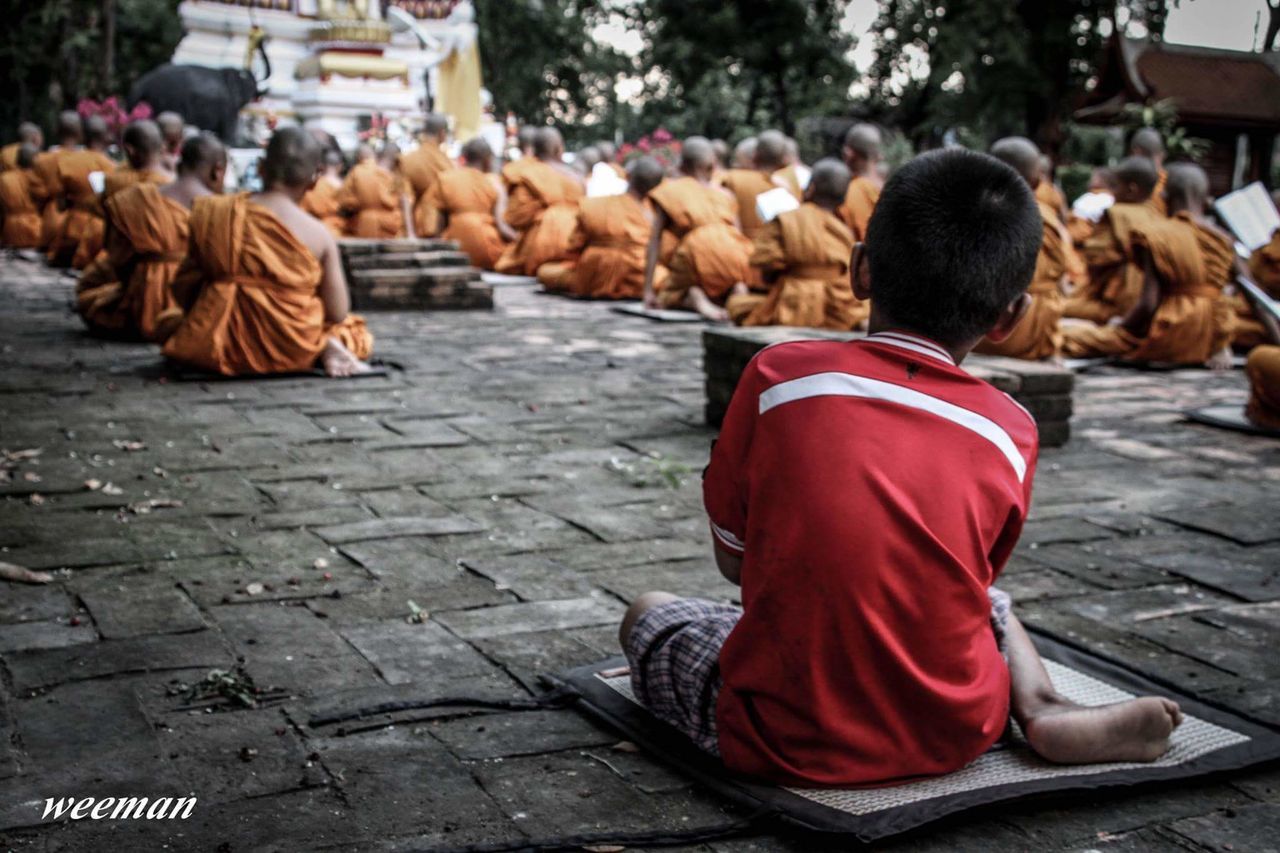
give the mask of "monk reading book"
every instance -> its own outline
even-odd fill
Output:
[[[1064,307],[1064,316],[1104,323],[1114,317],[1124,316],[1136,302],[1142,288],[1143,272],[1133,261],[1132,234],[1157,218],[1147,203],[1156,185],[1157,173],[1151,161],[1143,157],[1128,157],[1115,168],[1115,203],[1106,210],[1080,250],[1088,271],[1087,281],[1072,291]]]
[[[714,161],[713,149],[704,137],[691,137],[683,143],[680,166],[683,177],[663,182],[649,194],[656,213],[646,254],[644,297],[647,306],[695,311],[714,322],[728,321],[728,314],[723,305],[736,283],[755,281],[748,261],[752,243],[737,229],[734,196],[710,184]],[[663,252],[664,233],[673,234],[677,241],[668,261],[669,272],[664,281],[659,265]]]
[[[506,203],[506,195],[497,176],[492,173],[493,151],[482,137],[475,137],[461,148],[465,167],[442,172],[425,197],[418,212],[421,216],[420,222],[429,234],[440,234],[444,239],[456,241],[475,267],[492,271],[509,242],[515,239],[516,234],[503,220]]]
[[[1257,248],[1251,253],[1248,263],[1249,278],[1273,299],[1280,298],[1280,227],[1273,232],[1269,242]],[[1236,317],[1236,327],[1232,346],[1239,351],[1247,352],[1256,346],[1272,341],[1256,308],[1243,293],[1236,293],[1231,298]],[[1273,191],[1273,202],[1280,202],[1280,191]]]
[[[0,245],[16,249],[30,249],[39,246],[41,220],[32,189],[40,182],[31,168],[37,154],[35,147],[24,143],[19,149],[14,168],[3,171],[0,175],[0,218],[4,222],[0,228]]]
[[[578,206],[586,191],[580,176],[563,163],[564,146],[560,133],[553,128],[540,128],[534,138],[534,159],[519,170],[512,186],[504,218],[506,223],[519,234],[517,240],[506,248],[495,266],[498,273],[535,276],[541,264],[568,258],[569,242],[576,224]]]
[[[176,112],[170,111],[165,111],[157,115],[155,120],[161,132],[164,143],[164,158],[166,166],[170,171],[176,171],[181,158],[181,148],[186,138],[186,127],[184,118]]]
[[[772,175],[785,166],[786,138],[780,131],[770,130],[762,133],[756,138],[753,163],[750,168],[735,167],[723,177],[723,186],[731,192],[737,201],[737,210],[742,232],[749,238],[753,238],[760,229],[762,222],[756,210],[756,197],[777,187]]]
[[[663,181],[663,168],[655,159],[645,156],[633,161],[629,169],[628,190],[625,194],[585,199],[580,204],[576,228],[571,241],[572,260],[545,264],[538,270],[538,279],[547,290],[587,298],[614,299],[633,299],[642,297],[646,270],[646,253],[653,227],[653,214],[646,198]]]
[[[1085,322],[1063,323],[1063,354],[1069,357],[1111,356],[1137,361],[1230,366],[1229,344],[1234,322],[1233,310],[1222,291],[1233,274],[1235,260],[1233,240],[1203,217],[1208,191],[1208,181],[1202,169],[1194,164],[1178,163],[1170,166],[1165,191],[1166,208],[1172,215],[1163,219],[1151,217],[1131,236],[1135,253],[1142,262],[1144,285],[1139,301],[1120,324],[1100,325]]]
[[[456,167],[453,161],[442,149],[448,138],[449,128],[448,118],[438,113],[428,113],[425,118],[423,131],[418,148],[400,158],[400,171],[412,196],[413,221],[415,233],[421,237],[435,236],[438,232],[429,227],[425,207],[428,194],[442,175]]]
[[[192,207],[188,253],[173,282],[174,299],[185,314],[161,350],[166,357],[186,366],[227,375],[268,374],[310,370],[319,364],[330,377],[344,377],[368,370],[365,362],[372,350],[372,338],[361,317],[349,313],[349,295],[336,242],[323,225],[297,207],[319,172],[323,149],[310,134],[298,128],[284,128],[273,135],[262,164],[264,192],[202,199]]]
[[[880,131],[872,124],[860,123],[850,128],[845,137],[843,147],[843,156],[852,176],[840,215],[858,243],[865,240],[868,225],[884,182],[879,170],[882,162]]]
[[[170,286],[186,254],[189,240],[189,212],[198,199],[221,193],[227,162],[226,149],[212,134],[204,133],[189,138],[182,147],[177,180],[162,186],[146,180],[116,193],[106,200],[105,262],[111,271],[109,282],[96,284],[83,275],[77,289],[76,309],[92,332],[133,340],[160,341],[171,329],[164,328],[160,318],[167,317],[170,325],[180,317]]]
[[[66,210],[66,214],[48,249],[48,262],[54,266],[72,266],[81,270],[93,259],[77,252],[83,239],[93,240],[102,227],[103,212],[98,192],[91,182],[90,176],[97,171],[106,174],[115,170],[116,164],[106,154],[112,137],[105,120],[95,115],[84,120],[86,148],[64,154],[58,160],[57,193]]]
[[[0,148],[0,171],[6,171],[21,168],[18,163],[21,146],[28,145],[34,148],[37,153],[43,148],[43,132],[39,126],[31,122],[24,122],[18,125],[17,134],[17,140]]]
[[[1161,135],[1155,128],[1145,127],[1135,131],[1130,143],[1130,155],[1147,159],[1152,163],[1157,175],[1155,187],[1146,204],[1150,211],[1160,216],[1166,215],[1167,211],[1165,202],[1164,189],[1167,178],[1164,162],[1166,151]]]
[[[61,229],[67,214],[61,204],[62,191],[59,170],[60,164],[63,158],[80,149],[83,136],[83,123],[77,112],[70,110],[59,114],[57,135],[58,143],[48,151],[38,154],[33,163],[33,171],[39,180],[33,187],[33,198],[41,208],[42,214],[40,249],[47,250]]]
[[[395,171],[400,149],[392,143],[385,143],[376,156],[370,156],[367,150],[357,157],[358,161],[348,173],[339,195],[340,207],[349,214],[347,221],[347,235],[360,238],[389,239],[414,234],[406,229],[411,223],[411,212],[402,181]]]
[[[725,306],[735,323],[745,326],[785,325],[846,330],[866,321],[870,307],[855,299],[850,285],[848,264],[855,240],[836,212],[844,199],[850,178],[849,169],[837,159],[823,159],[814,166],[804,194],[804,203],[797,209],[781,213],[758,232],[749,261],[768,290],[763,294],[751,293],[746,284],[738,284]]]
[[[341,152],[335,149],[325,149],[323,157],[323,169],[312,189],[307,192],[300,205],[304,211],[320,221],[336,239],[345,235],[346,223],[341,213],[341,206],[339,196],[343,183],[341,171],[344,164]]]
[[[1267,343],[1256,347],[1250,352],[1246,366],[1246,372],[1250,385],[1250,396],[1245,409],[1245,416],[1255,424],[1271,429],[1280,430],[1280,317],[1274,313],[1274,308],[1258,305],[1256,311],[1266,336]]]
[[[1056,357],[1061,345],[1059,326],[1063,311],[1069,237],[1055,207],[1042,199],[1037,192],[1036,200],[1042,223],[1042,238],[1034,275],[1028,290],[1030,304],[1027,313],[1016,327],[1000,342],[985,340],[975,348],[975,352],[1034,360]],[[1022,137],[1009,137],[996,141],[989,153],[1011,166],[1031,187],[1035,188],[1044,180],[1038,150],[1030,140]]]

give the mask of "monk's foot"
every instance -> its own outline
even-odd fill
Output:
[[[1087,707],[1064,701],[1049,704],[1026,720],[1023,727],[1027,740],[1036,753],[1050,761],[1063,764],[1084,764],[1123,761],[1128,762],[1148,762],[1157,759],[1168,750],[1170,734],[1183,720],[1179,706],[1171,700],[1160,697],[1144,697],[1100,707]]]
[[[321,362],[326,375],[332,378],[342,378],[368,372],[372,369],[367,363],[360,360],[344,345],[336,338],[331,337],[327,340],[325,349],[321,356]]]
[[[1234,362],[1231,348],[1228,346],[1213,354],[1206,363],[1206,367],[1216,372],[1228,371],[1234,366]]]
[[[709,321],[716,323],[729,323],[730,316],[727,310],[711,301],[709,297],[699,289],[694,289],[689,292],[687,306]]]
[[[750,294],[750,289],[745,282],[738,282],[732,287],[731,296],[745,296]]]

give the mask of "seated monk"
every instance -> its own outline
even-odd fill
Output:
[[[1088,320],[1101,325],[1114,317],[1124,316],[1137,300],[1143,286],[1143,272],[1133,262],[1131,240],[1133,232],[1156,220],[1146,203],[1156,184],[1156,171],[1150,160],[1142,157],[1128,157],[1116,167],[1116,201],[1102,216],[1080,250],[1087,269],[1087,280],[1072,291],[1064,305],[1064,316]]]
[[[501,170],[501,177],[508,196],[520,181],[521,174],[538,160],[534,152],[535,141],[538,133],[538,128],[526,125],[520,128],[517,135],[517,144],[521,155],[516,159],[506,161]]]
[[[90,177],[94,172],[109,173],[115,170],[115,163],[105,154],[110,142],[110,132],[105,120],[98,116],[91,116],[84,120],[86,144],[84,149],[68,153],[60,157],[58,165],[59,194],[66,211],[62,224],[48,248],[48,262],[54,266],[72,266],[82,270],[93,258],[77,254],[81,243],[86,238],[93,240],[102,227],[103,211],[98,193],[90,182]],[[79,267],[72,264],[73,260],[79,262]]]
[[[164,111],[156,116],[155,121],[162,135],[164,152],[163,157],[166,168],[172,172],[176,172],[181,156],[181,149],[186,137],[186,125],[183,116],[173,111]]]
[[[127,164],[106,175],[100,200],[105,212],[105,204],[119,191],[140,183],[166,184],[175,179],[165,157],[163,136],[157,124],[149,120],[135,120],[127,126],[122,136],[122,146],[126,154]],[[81,283],[91,287],[115,281],[110,261],[103,250],[105,217],[88,228],[82,237],[71,266],[83,270]]]
[[[1251,252],[1248,264],[1249,277],[1264,291],[1274,299],[1280,298],[1280,227],[1272,235],[1270,241]],[[1237,292],[1231,298],[1236,317],[1236,326],[1233,345],[1237,350],[1247,352],[1256,346],[1270,342],[1270,338],[1260,316],[1245,295]],[[1273,192],[1273,201],[1280,205],[1280,190]]]
[[[225,375],[271,374],[310,370],[319,364],[328,376],[348,376],[369,370],[364,361],[372,351],[372,338],[361,317],[349,313],[349,297],[337,243],[325,227],[297,206],[316,179],[323,150],[312,135],[296,127],[277,130],[268,144],[262,166],[264,191],[201,199],[191,210],[188,254],[172,283],[174,298],[185,313],[161,349],[166,358],[188,366]]]
[[[456,241],[476,268],[492,270],[509,242],[515,239],[515,233],[503,220],[506,203],[506,195],[497,176],[492,173],[494,155],[488,143],[480,136],[466,142],[462,149],[464,168],[443,171],[427,193],[415,215],[429,234],[440,234],[444,239]]]
[[[1259,305],[1257,312],[1268,343],[1256,347],[1250,352],[1246,365],[1246,372],[1250,385],[1250,397],[1245,410],[1246,417],[1255,424],[1271,429],[1280,430],[1280,318]]]
[[[737,202],[737,213],[742,231],[749,239],[754,237],[762,225],[756,206],[756,197],[777,187],[773,180],[773,174],[785,166],[786,138],[780,131],[770,130],[762,133],[755,139],[753,160],[750,168],[734,167],[723,177],[722,185],[731,192]]]
[[[39,126],[31,122],[25,121],[19,124],[17,131],[17,140],[0,148],[0,172],[21,168],[18,163],[20,150],[23,146],[29,145],[34,148],[37,153],[43,148],[43,132]]]
[[[375,158],[368,146],[361,146],[357,155],[357,162],[348,173],[339,195],[340,206],[348,215],[346,230],[348,236],[377,239],[389,239],[404,236],[414,236],[411,213],[402,182],[395,172],[399,149],[389,141],[383,145]]]
[[[1046,205],[1053,210],[1060,221],[1064,223],[1067,221],[1068,206],[1065,194],[1055,181],[1053,165],[1051,159],[1046,155],[1039,155],[1038,164],[1038,171],[1039,181],[1035,187],[1035,197],[1037,201]]]
[[[570,247],[569,242],[576,226],[578,205],[586,191],[581,177],[562,162],[564,148],[561,134],[552,127],[540,128],[534,138],[534,160],[518,171],[517,178],[511,190],[504,218],[506,223],[519,234],[517,240],[506,248],[494,267],[498,273],[535,276],[541,264],[567,259]]]
[[[1058,356],[1062,340],[1059,328],[1064,302],[1064,282],[1067,275],[1067,255],[1069,238],[1055,208],[1035,195],[1043,226],[1043,233],[1034,275],[1028,290],[1030,302],[1028,310],[1022,319],[1004,339],[998,342],[985,339],[975,348],[975,352],[1032,360],[1048,359]],[[1022,137],[1009,137],[997,141],[992,147],[990,153],[1010,166],[1034,189],[1044,179],[1037,148],[1030,140]]]
[[[628,175],[626,170],[622,165],[617,162],[617,150],[613,143],[606,140],[598,141],[595,146],[600,153],[602,160],[619,178],[628,179]]]
[[[737,226],[734,197],[725,190],[712,186],[710,182],[714,166],[714,154],[709,141],[701,137],[689,137],[682,146],[680,168],[684,177],[662,182],[648,195],[656,212],[646,254],[644,300],[649,307],[691,310],[714,322],[725,322],[730,318],[722,306],[737,283],[756,281],[748,262],[752,245]],[[668,263],[669,270],[664,281],[659,265],[664,235],[668,231],[678,239]]]
[[[571,166],[577,172],[584,182],[590,179],[595,166],[603,161],[599,149],[594,146],[586,146],[575,154]]]
[[[840,215],[858,243],[865,241],[868,225],[883,185],[881,170],[882,159],[880,131],[873,125],[866,123],[859,123],[850,128],[845,137],[843,147],[843,157],[852,177]]]
[[[1068,357],[1117,357],[1132,361],[1201,364],[1222,368],[1231,366],[1228,349],[1235,315],[1222,291],[1232,276],[1235,260],[1234,241],[1204,218],[1204,209],[1208,194],[1208,181],[1202,169],[1194,164],[1178,163],[1169,167],[1165,193],[1166,208],[1173,216],[1161,220],[1151,216],[1130,236],[1136,253],[1143,259],[1144,285],[1140,299],[1121,323],[1102,326],[1088,322],[1063,323],[1063,354]]]
[[[0,246],[15,249],[31,249],[39,246],[41,223],[40,214],[33,189],[39,182],[31,167],[38,152],[34,147],[24,143],[19,149],[14,168],[0,172],[0,217],[3,221],[0,231]]]
[[[1135,132],[1130,143],[1130,156],[1148,158],[1157,174],[1155,186],[1151,195],[1146,201],[1146,205],[1150,212],[1159,216],[1167,215],[1164,191],[1167,175],[1164,165],[1166,151],[1160,132],[1153,127],[1144,127]]]
[[[788,190],[796,199],[802,201],[811,176],[811,170],[801,161],[797,141],[790,137],[786,137],[784,162],[787,164],[772,175],[772,180],[776,185]]]
[[[322,223],[336,239],[345,235],[346,223],[341,213],[339,194],[343,185],[341,173],[344,163],[341,151],[329,148],[325,150],[323,156],[323,169],[312,189],[307,192],[300,205],[302,209]]]
[[[176,180],[162,186],[146,180],[115,193],[104,202],[106,217],[105,248],[106,264],[112,272],[107,283],[94,283],[85,272],[77,287],[76,308],[90,330],[99,334],[131,340],[160,341],[172,330],[161,327],[162,315],[171,324],[181,316],[171,290],[171,283],[187,253],[189,212],[197,199],[221,193],[227,164],[227,153],[221,142],[213,134],[201,133],[183,143]]]
[[[1068,215],[1067,226],[1074,247],[1078,250],[1092,233],[1096,224],[1104,212],[1115,202],[1115,176],[1111,169],[1099,167],[1092,170],[1086,193],[1075,200]]]
[[[846,196],[851,173],[841,161],[830,158],[819,161],[813,168],[804,195],[804,203],[797,209],[781,213],[758,231],[749,261],[767,287],[765,295],[752,293],[744,282],[736,286],[726,305],[733,322],[745,326],[781,325],[846,330],[866,321],[870,307],[856,299],[851,288],[848,263],[856,241],[836,212]]]
[[[67,214],[63,206],[60,165],[63,158],[80,149],[83,138],[83,122],[78,113],[73,110],[60,112],[58,122],[58,144],[37,156],[32,167],[39,182],[32,188],[42,212],[42,222],[39,248],[46,251],[60,232]]]
[[[448,117],[438,113],[428,113],[425,118],[423,131],[418,148],[400,158],[400,171],[412,196],[413,223],[415,233],[422,237],[436,236],[438,232],[430,228],[425,207],[428,194],[441,175],[455,168],[455,163],[441,147],[447,142],[449,130]]]
[[[547,263],[538,269],[538,279],[547,290],[585,298],[614,299],[637,299],[643,295],[646,266],[646,253],[653,227],[653,213],[647,202],[648,194],[663,181],[663,167],[652,157],[644,156],[634,160],[629,168],[628,191],[624,194],[583,199],[578,210],[577,225],[571,240],[572,260]]]
[[[711,141],[715,162],[711,183],[715,186],[722,186],[724,177],[730,162],[730,150],[727,142],[722,139],[715,139]],[[750,140],[752,146],[749,157],[747,162],[754,160],[754,139]]]

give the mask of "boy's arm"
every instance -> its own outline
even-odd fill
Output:
[[[739,585],[745,547],[748,500],[747,484],[750,461],[750,451],[758,408],[759,375],[756,358],[744,370],[724,419],[720,434],[712,449],[711,460],[703,475],[704,504],[708,515],[717,566],[724,578]]]
[[[730,582],[736,585],[741,585],[741,575],[742,557],[729,552],[719,545],[718,540],[713,540],[715,545],[713,549],[717,567],[722,575]]]

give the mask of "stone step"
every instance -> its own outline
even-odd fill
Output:
[[[376,253],[364,255],[354,255],[345,259],[345,266],[350,273],[359,270],[393,270],[437,266],[466,266],[470,264],[470,258],[464,253],[451,249],[436,249],[438,250],[395,253]]]
[[[480,271],[468,265],[446,265],[395,269],[351,270],[348,274],[349,283],[367,286],[381,285],[385,286],[412,285],[420,282],[451,281],[481,281]]]
[[[493,309],[492,287],[484,283],[468,268],[459,268],[459,273],[421,275],[413,280],[383,281],[353,278],[349,283],[353,308],[359,311],[398,310],[460,310]]]
[[[458,250],[457,242],[430,238],[404,238],[382,239],[344,238],[337,242],[344,257],[351,257],[372,254],[402,253],[449,250]]]
[[[1038,424],[1041,446],[1061,446],[1069,440],[1074,376],[1070,371],[1050,364],[974,354],[966,358],[963,366],[966,371],[1009,394],[1029,411]],[[812,339],[851,340],[863,337],[861,333],[782,327],[718,328],[703,330],[704,368],[707,395],[706,419],[709,424],[718,426],[722,420],[740,376],[750,359],[763,348],[778,342]]]

